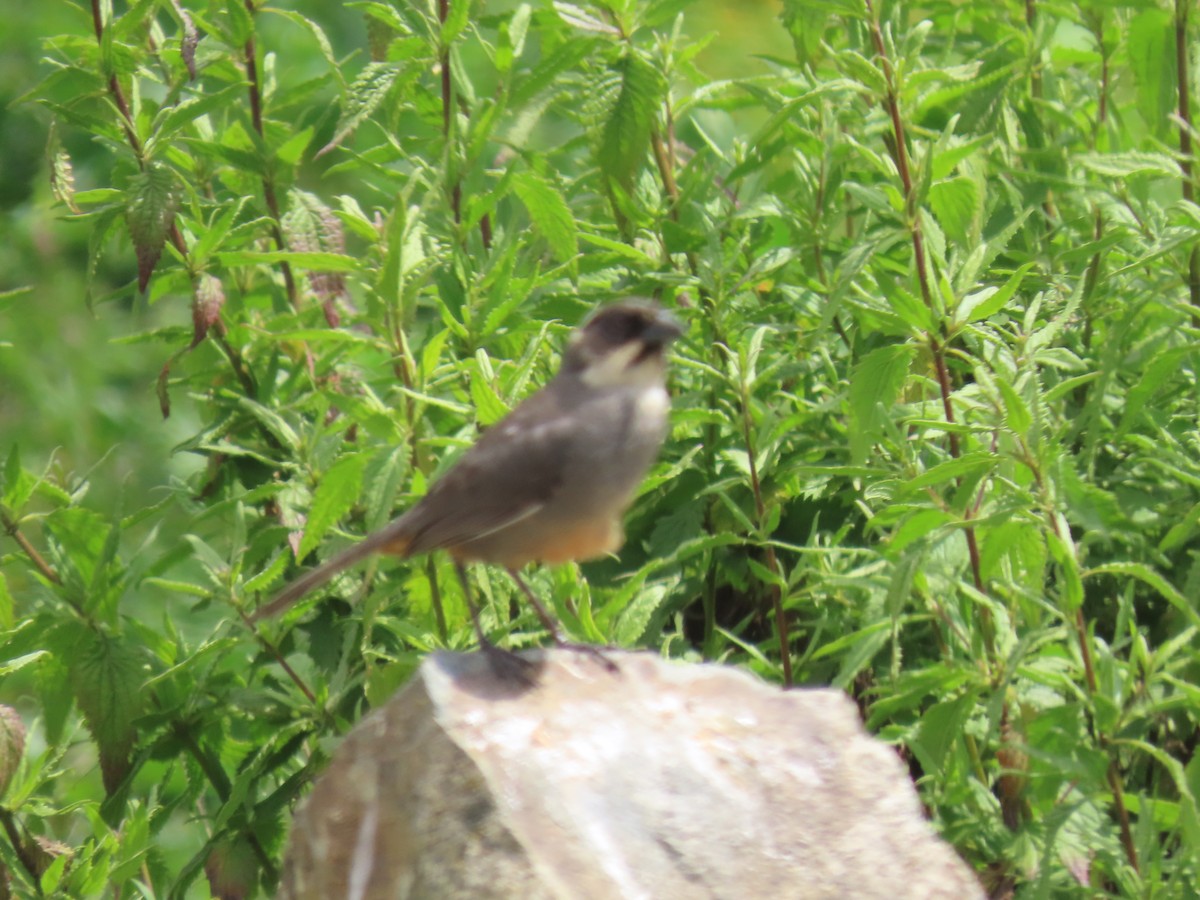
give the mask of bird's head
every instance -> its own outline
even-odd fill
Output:
[[[640,384],[661,383],[664,364],[664,347],[682,334],[683,328],[679,321],[664,309],[648,301],[628,299],[601,308],[573,333],[563,358],[563,371],[573,373],[592,387],[636,386]]]

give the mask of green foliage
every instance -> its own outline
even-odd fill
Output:
[[[56,369],[95,381],[88,355],[34,352],[58,332],[22,283],[0,285],[0,311],[21,325],[0,335],[0,377],[38,411],[0,437],[0,696],[26,723],[0,707],[0,863],[14,896],[269,895],[278,878],[288,815],[340,734],[405,681],[430,649],[471,647],[470,618],[447,560],[373,561],[342,575],[281,619],[252,628],[245,616],[277,586],[410,505],[474,438],[552,373],[569,326],[615,295],[653,295],[689,321],[672,363],[673,432],[630,517],[620,558],[530,575],[573,637],[744,666],[771,680],[842,686],[859,701],[869,727],[904,753],[935,824],[997,893],[1042,896],[1193,896],[1200,873],[1200,611],[1200,240],[1190,116],[1176,118],[1181,72],[1175,9],[1139,3],[1016,4],[785,2],[780,28],[795,57],[758,59],[712,81],[673,1],[486,5],[366,2],[315,13],[204,0],[182,5],[149,0],[78,13],[43,40],[43,79],[23,97],[50,128],[46,187],[82,238],[77,293],[139,322],[104,352],[124,365],[120,404],[45,388]],[[539,621],[500,572],[473,571],[488,629],[513,648],[545,641]],[[123,410],[87,458],[71,428],[93,407]],[[167,471],[164,433],[191,465]]]

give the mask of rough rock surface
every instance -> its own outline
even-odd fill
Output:
[[[586,898],[907,898],[965,900],[984,896],[971,871],[924,821],[912,784],[893,750],[865,735],[852,702],[839,692],[828,690],[781,691],[737,670],[710,665],[679,665],[645,654],[607,653],[619,668],[614,674],[591,654],[557,650],[533,655],[540,667],[532,688],[497,681],[482,656],[441,653],[429,657],[408,687],[351,731],[295,819],[279,896],[287,898]]]

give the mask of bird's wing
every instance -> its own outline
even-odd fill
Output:
[[[521,403],[510,415],[489,430],[433,486],[420,503],[387,528],[410,555],[454,545],[500,531],[534,514],[550,501],[562,485],[568,449],[579,426],[577,417],[554,386],[549,386]]]

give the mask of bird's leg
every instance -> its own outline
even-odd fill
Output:
[[[591,645],[570,642],[564,639],[557,623],[538,599],[516,569],[508,568],[508,572],[530,603],[544,626],[549,632],[555,644],[559,647],[588,653],[603,663],[609,671],[615,672],[618,668],[615,663],[604,654],[602,650]]]
[[[561,646],[566,643],[556,622],[523,579],[515,568],[507,568],[507,572],[524,594],[542,623],[549,633],[556,644]]]
[[[465,565],[455,558],[454,564],[481,649],[494,673],[502,680],[519,682],[528,685],[533,683],[533,664],[527,660],[494,644],[486,635],[482,627],[478,608],[472,598]]]

